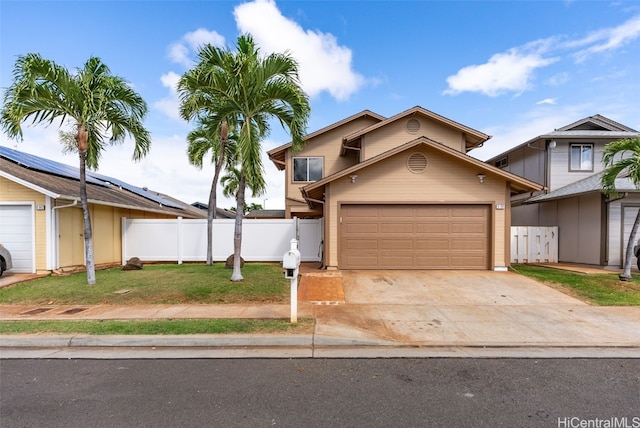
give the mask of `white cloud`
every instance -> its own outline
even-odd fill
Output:
[[[556,99],[554,98],[548,98],[541,100],[536,103],[538,105],[555,105],[556,103]]]
[[[483,161],[498,155],[510,149],[526,142],[537,136],[551,132],[556,129],[593,114],[593,104],[578,104],[569,106],[557,107],[542,106],[517,117],[511,122],[484,128],[480,131],[493,136],[483,147],[473,150],[468,154]]]
[[[566,83],[570,80],[570,76],[568,72],[562,72],[552,76],[548,79],[547,79],[546,83],[551,86],[560,86]]]
[[[493,55],[486,64],[468,66],[461,69],[454,75],[450,76],[446,79],[450,87],[443,93],[454,95],[464,92],[478,92],[493,97],[509,92],[521,93],[530,88],[532,77],[536,69],[552,64],[556,59],[544,58],[537,52],[526,53],[517,48],[513,48],[506,52]]]
[[[337,39],[331,34],[318,31],[305,30],[295,22],[283,16],[273,0],[256,0],[251,2],[241,4],[235,8],[234,14],[239,30],[244,33],[250,33],[256,42],[265,53],[280,52],[288,51],[298,62],[300,77],[304,90],[312,97],[326,91],[334,98],[338,100],[346,100],[361,87],[366,83],[366,79],[352,69],[352,52],[349,48],[339,45]]]
[[[194,61],[193,58],[195,52],[202,46],[206,44],[210,44],[215,46],[222,47],[225,45],[225,38],[215,31],[210,31],[203,28],[200,28],[192,32],[189,32],[182,36],[180,40],[170,45],[168,53],[169,59],[174,62],[182,65],[188,68],[192,66]]]
[[[179,110],[179,101],[177,93],[177,86],[180,76],[174,72],[169,72],[160,77],[163,86],[169,89],[169,92],[167,96],[153,103],[154,108],[158,109],[167,116],[177,121],[181,121]]]
[[[567,47],[576,47],[589,46],[575,53],[574,56],[577,62],[583,62],[595,54],[604,53],[609,51],[618,49],[639,38],[640,38],[640,15],[637,15],[619,26],[600,30],[590,34],[584,38],[567,43]]]

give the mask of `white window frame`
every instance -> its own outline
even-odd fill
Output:
[[[324,177],[324,158],[317,156],[310,156],[306,157],[293,157],[292,164],[292,182],[297,183],[314,182]],[[297,160],[304,159],[306,160],[306,180],[296,180],[296,169],[295,165]],[[310,175],[309,162],[312,159],[319,159],[321,163],[320,177],[316,179],[311,179]]]
[[[571,143],[569,146],[569,172],[594,172],[594,143]],[[590,163],[589,167],[584,167],[583,164],[586,161],[583,158],[583,148],[588,147],[590,150],[591,156]],[[578,161],[579,165],[577,168],[573,167],[574,156],[573,155],[573,148],[579,148],[580,158]]]

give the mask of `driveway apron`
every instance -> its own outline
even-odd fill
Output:
[[[415,346],[613,346],[640,347],[640,310],[636,307],[600,307],[592,306],[536,281],[511,272],[473,271],[342,271],[345,305],[318,306],[315,311],[317,321],[315,345],[322,345],[323,338],[344,338],[346,344],[400,343]]]

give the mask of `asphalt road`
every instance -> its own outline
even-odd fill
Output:
[[[640,428],[640,359],[561,359],[280,359],[182,360],[0,360],[0,426],[4,428],[23,427],[421,427],[578,427],[596,420],[603,426]],[[620,424],[602,425],[604,420]]]

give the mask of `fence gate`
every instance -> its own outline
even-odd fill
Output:
[[[511,226],[511,263],[558,263],[558,227]]]

